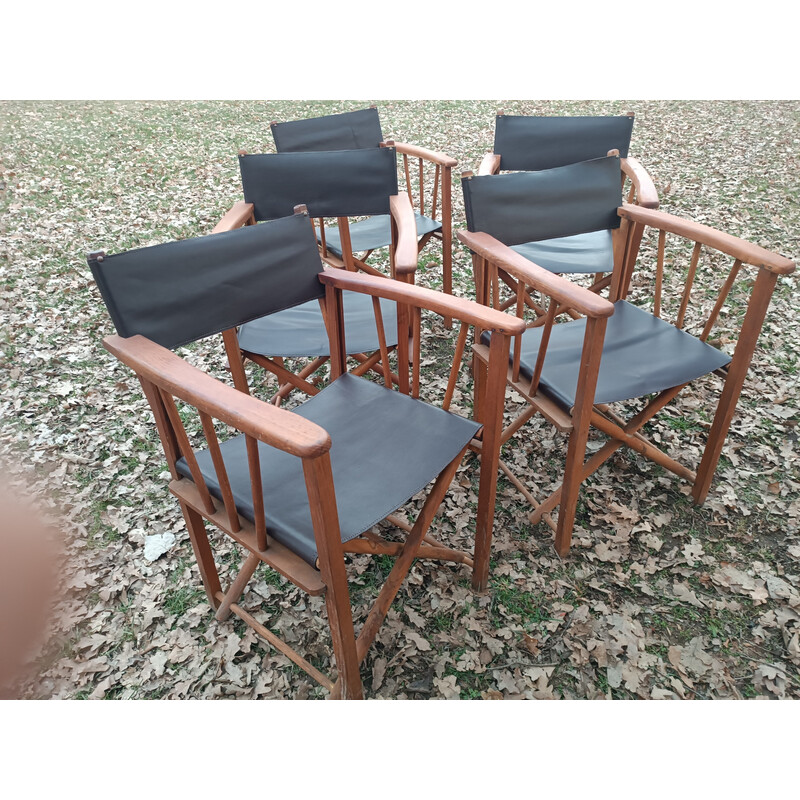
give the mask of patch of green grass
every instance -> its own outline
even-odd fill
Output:
[[[181,616],[189,609],[198,604],[205,596],[202,590],[186,586],[170,589],[165,594],[162,601],[162,607],[170,614]]]
[[[550,615],[544,604],[545,598],[543,594],[535,592],[530,592],[517,585],[507,576],[502,576],[490,582],[490,589],[492,597],[490,612],[495,624],[507,614],[519,616],[527,623],[536,624],[550,619]],[[504,614],[500,607],[505,610]]]
[[[694,432],[698,432],[702,430],[701,426],[692,420],[685,417],[665,416],[662,418],[667,426],[676,431],[685,432],[689,431]]]
[[[661,658],[666,661],[668,657],[668,647],[665,645],[656,644],[652,644],[645,647],[645,651],[650,654],[659,656]]]
[[[454,627],[455,621],[454,617],[448,614],[441,612],[436,612],[431,619],[431,623],[437,631],[450,631]]]
[[[745,699],[750,699],[759,695],[752,683],[748,683],[740,686],[740,691],[742,695]]]

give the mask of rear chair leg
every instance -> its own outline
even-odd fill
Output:
[[[209,602],[214,610],[220,605],[216,594],[222,591],[218,573],[208,539],[203,518],[199,513],[183,502],[180,502],[195,556]]]

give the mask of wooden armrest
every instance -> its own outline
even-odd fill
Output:
[[[448,167],[452,168],[457,166],[458,162],[446,154],[430,150],[407,143],[401,143],[391,140],[387,140],[384,144],[395,148],[398,152],[427,160],[444,167]]]
[[[330,436],[322,427],[291,412],[266,403],[216,379],[188,363],[171,351],[141,335],[124,338],[116,335],[103,338],[105,348],[144,379],[164,388],[175,396],[217,419],[269,445],[302,458],[316,457],[328,451],[331,446]]]
[[[500,168],[501,156],[500,154],[490,153],[486,153],[478,166],[478,170],[477,174],[480,176],[497,174]]]
[[[656,188],[649,174],[642,164],[635,158],[629,157],[621,159],[621,167],[623,172],[630,178],[636,189],[637,205],[646,208],[657,209],[660,203]]]
[[[253,204],[237,201],[216,225],[210,233],[219,233],[235,229],[254,222],[253,215]]]
[[[574,283],[535,264],[514,251],[487,233],[479,232],[458,231],[457,236],[469,249],[498,266],[526,284],[533,287],[563,304],[588,317],[596,318],[611,316],[614,312],[613,304],[600,296]]]
[[[390,197],[390,212],[397,225],[398,233],[398,239],[395,254],[395,273],[399,275],[413,275],[417,269],[419,254],[417,240],[416,221],[414,211],[407,193],[402,192]]]
[[[452,317],[484,329],[512,336],[520,334],[526,329],[524,321],[516,317],[479,304],[473,301],[418,286],[391,280],[387,280],[370,275],[340,270],[320,273],[319,278],[322,283],[339,289],[363,293],[430,310],[444,317]]]
[[[618,211],[619,215],[636,223],[644,224],[659,230],[663,230],[706,245],[748,264],[782,275],[791,274],[795,269],[795,264],[790,259],[734,236],[702,224],[663,212],[625,203]]]

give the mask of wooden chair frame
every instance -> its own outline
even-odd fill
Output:
[[[417,248],[420,253],[432,238],[440,240],[442,247],[443,292],[452,295],[452,251],[453,247],[452,210],[452,170],[458,166],[458,161],[446,154],[408,143],[387,139],[380,143],[380,147],[392,147],[403,156],[403,166],[399,171],[405,181],[405,190],[418,213],[441,223],[441,230],[428,233],[419,238]],[[359,268],[369,273],[374,270],[365,263],[373,251],[364,252],[359,262]],[[324,242],[324,231],[320,231],[323,244],[323,256],[327,258]],[[448,329],[453,321],[446,317],[443,322]],[[271,127],[280,123],[273,121]],[[371,109],[378,109],[372,104]]]
[[[413,211],[407,195],[403,192],[390,197],[392,244],[390,250],[391,278],[412,284],[417,266],[418,252],[416,242],[416,232]],[[312,397],[319,392],[319,388],[310,377],[330,359],[325,356],[312,359],[297,373],[286,368],[283,357],[269,357],[259,353],[241,351],[242,358],[250,361],[278,377],[279,387],[270,401],[279,406],[294,388]],[[345,217],[337,218],[341,234],[343,247],[343,258],[339,258],[326,250],[324,243],[324,219],[320,218],[315,221],[322,233],[321,256],[324,263],[331,268],[348,270],[352,272],[359,270],[378,277],[387,278],[383,273],[354,256],[349,245],[349,220]],[[211,233],[221,233],[256,223],[252,204],[238,200],[213,229]],[[364,353],[350,354],[359,364],[353,370],[354,374],[361,375],[378,368],[380,361],[380,350],[370,354]],[[299,204],[295,209],[295,213],[307,213],[305,206]],[[314,229],[315,220],[311,219],[311,224]]]
[[[459,239],[473,252],[479,302],[495,307],[504,305],[500,299],[504,275],[514,279],[517,286],[513,305],[521,318],[525,308],[525,287],[531,286],[550,299],[538,356],[531,380],[521,377],[519,357],[520,339],[516,339],[506,381],[529,404],[501,434],[505,444],[534,413],[539,413],[569,437],[563,481],[547,498],[537,500],[502,462],[501,470],[534,507],[529,519],[535,523],[543,520],[554,530],[556,551],[564,557],[570,546],[580,484],[622,446],[629,447],[690,482],[695,503],[702,504],[706,499],[778,276],[791,274],[796,267],[789,259],[707,226],[641,206],[625,204],[618,211],[622,226],[615,231],[615,267],[608,301],[530,262],[485,233],[458,232]],[[674,325],[683,329],[703,247],[735,260],[707,316],[697,327],[700,341],[707,341],[743,267],[749,267],[755,274],[731,363],[718,371],[724,382],[701,461],[695,472],[663,452],[640,430],[686,386],[675,386],[652,396],[641,411],[626,421],[609,406],[593,403],[607,320],[615,312],[611,301],[627,299],[634,276],[643,277],[643,269],[636,270],[640,244],[646,228],[658,232],[653,297],[653,316],[662,317],[666,238],[669,233],[692,244],[692,252]],[[558,307],[567,305],[587,318],[575,406],[566,411],[538,389],[548,342]],[[602,448],[584,461],[590,425],[610,438]],[[486,371],[486,346],[478,343],[474,348],[477,387]],[[557,524],[549,515],[560,505]]]
[[[417,398],[420,392],[421,310],[425,310],[462,321],[442,408],[450,408],[470,326],[494,331],[487,371],[488,379],[482,385],[480,427],[474,441],[480,443],[482,454],[474,556],[451,549],[429,535],[430,526],[468,446],[439,474],[413,526],[391,514],[387,520],[408,533],[404,543],[386,541],[371,531],[345,544],[341,543],[335,487],[330,458],[331,437],[318,425],[291,412],[264,403],[246,393],[246,377],[236,354],[237,340],[234,329],[222,333],[232,366],[235,386],[223,384],[142,335],[105,337],[104,346],[137,374],[152,409],[172,478],[169,487],[180,503],[209,602],[221,622],[234,613],[337,698],[360,698],[364,695],[358,669],[415,557],[473,565],[473,583],[486,583],[477,571],[487,569],[494,514],[505,374],[511,339],[525,328],[520,320],[469,301],[407,284],[341,270],[329,270],[319,276],[325,287],[334,380],[346,371],[341,292],[354,290],[371,296],[380,329],[380,297],[399,303],[398,329],[410,331],[412,337],[400,337],[397,353],[398,381],[388,371],[388,351],[382,346],[385,385]],[[261,561],[313,596],[325,593],[337,675],[335,680],[326,676],[249,614],[238,602]],[[301,458],[319,558],[319,571],[270,536],[264,518],[264,500],[261,489],[258,441]],[[352,616],[344,557],[348,553],[388,554],[396,562],[357,636]],[[214,426],[215,419],[245,434],[255,520],[253,524],[237,512]],[[207,488],[174,398],[196,409],[217,476],[223,501],[215,499]],[[245,550],[241,571],[224,591],[203,521],[220,528]],[[182,477],[175,466],[183,456],[194,479]]]
[[[657,190],[653,181],[646,169],[635,157],[620,158],[621,176],[621,187],[624,193],[626,182],[628,186],[627,195],[625,202],[656,210],[660,203]],[[492,152],[484,154],[477,171],[478,176],[501,174],[501,164],[502,154]],[[595,273],[592,284],[586,288],[599,293],[610,286],[612,278],[609,274]],[[546,310],[530,296],[524,301],[541,317],[539,324],[544,324]],[[579,315],[575,310],[563,307],[557,313],[566,313],[576,319]],[[512,291],[516,291],[513,280],[506,275],[503,280],[508,281]],[[619,155],[619,150],[608,150],[607,155]],[[463,172],[462,177],[468,177],[473,172]],[[627,116],[634,117],[634,112],[627,112]],[[499,111],[497,116],[502,116],[503,112]]]

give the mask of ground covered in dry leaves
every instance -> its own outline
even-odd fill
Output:
[[[18,690],[26,698],[315,698],[325,693],[236,620],[217,624],[206,603],[179,508],[165,488],[163,457],[138,382],[100,347],[100,338],[113,329],[85,262],[90,250],[118,251],[208,232],[240,194],[236,151],[273,152],[269,122],[365,107],[366,103],[254,102],[0,103],[0,367],[2,374],[0,457],[14,491],[33,493],[39,509],[63,528],[66,556],[51,637]],[[517,490],[500,480],[490,590],[480,597],[471,591],[468,569],[416,562],[362,668],[367,696],[417,698],[800,698],[800,569],[798,441],[798,285],[795,277],[781,279],[709,498],[701,508],[692,506],[686,485],[630,452],[619,453],[583,486],[574,548],[564,561],[556,556],[548,527],[529,525]],[[799,102],[377,102],[385,136],[446,152],[470,170],[492,146],[495,113],[580,114],[636,112],[632,151],[652,173],[665,211],[694,218],[798,259],[800,211],[796,198],[800,133]],[[242,603],[325,670],[332,662],[322,600],[307,597],[261,568]],[[649,431],[666,449],[696,465],[710,417],[706,405],[718,386],[712,379],[693,388]],[[542,422],[533,422],[504,454],[529,485],[553,486],[562,457],[563,439]],[[462,469],[435,525],[440,537],[469,549],[476,494],[469,462]],[[353,604],[364,612],[390,563],[364,557],[351,563]],[[455,245],[456,293],[471,297],[471,268],[466,250]],[[145,536],[174,533],[176,544],[154,562],[144,559]],[[421,258],[420,283],[437,286],[437,249],[431,244]],[[436,353],[455,337],[433,322],[427,339]],[[240,555],[220,539],[218,550],[224,568],[236,569]],[[191,358],[210,365],[219,353],[210,343],[188,352]],[[455,227],[465,224],[456,180]],[[716,265],[703,263],[699,287],[714,276]],[[471,388],[465,375],[460,402],[467,404]]]

